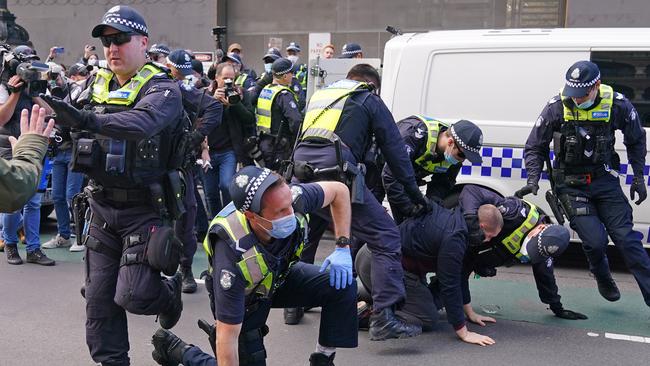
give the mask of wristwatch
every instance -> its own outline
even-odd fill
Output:
[[[350,240],[348,237],[342,236],[336,240],[336,246],[342,248],[346,247],[350,245]]]

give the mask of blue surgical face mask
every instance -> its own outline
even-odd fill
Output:
[[[264,64],[264,66],[265,72],[270,73],[271,73],[272,63],[268,63]]]
[[[274,220],[269,220],[262,217],[263,216],[257,216],[272,224],[272,229],[267,229],[260,225],[271,237],[281,239],[285,238],[292,234],[296,230],[297,221],[294,213]]]
[[[459,162],[453,155],[446,150],[445,149],[444,155],[446,162],[452,165],[458,164]]]
[[[576,104],[576,108],[580,109],[585,110],[589,108],[594,104],[595,100],[591,99],[579,104]],[[575,99],[574,102],[575,104]]]

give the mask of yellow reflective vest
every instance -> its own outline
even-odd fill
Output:
[[[141,88],[152,78],[163,71],[151,64],[145,64],[138,72],[128,83],[119,89],[113,91],[109,91],[109,84],[114,75],[109,69],[100,69],[97,73],[92,88],[92,101],[98,104],[105,104],[127,106],[133,104]]]
[[[537,206],[527,201],[523,201],[529,206],[529,211],[527,216],[523,223],[509,235],[501,241],[503,245],[504,245],[508,252],[514,255],[519,260],[523,255],[520,253],[521,245],[529,232],[540,223],[541,215]]]
[[[603,84],[600,84],[599,93],[601,98],[600,103],[594,107],[588,110],[584,110],[576,108],[571,108],[563,103],[563,116],[565,121],[580,121],[609,122],[611,115],[611,110],[614,96],[614,92],[611,86]],[[560,93],[561,100],[568,98]]]
[[[415,116],[422,121],[427,126],[427,136],[426,149],[422,155],[415,159],[416,164],[429,173],[446,173],[449,167],[453,166],[444,159],[440,162],[434,163],[432,160],[435,154],[435,150],[437,146],[438,137],[440,132],[441,126],[450,127],[443,122],[425,116],[417,115]]]
[[[286,89],[294,98],[296,102],[298,102],[298,98],[294,92],[289,87],[275,84],[268,84],[260,93],[257,103],[257,121],[258,131],[270,134],[272,125],[272,108],[274,100],[279,93]]]

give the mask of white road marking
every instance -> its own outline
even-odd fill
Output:
[[[598,333],[588,332],[587,335],[591,337],[598,337],[599,335]]]
[[[605,333],[605,338],[607,338],[617,340],[622,340],[640,343],[646,343],[650,344],[650,338],[638,336],[634,336],[622,334],[610,333]]]

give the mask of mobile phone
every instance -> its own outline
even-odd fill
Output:
[[[92,51],[95,51],[96,49],[97,48],[93,45],[91,45],[89,49]]]
[[[54,53],[61,54],[65,53],[64,52],[64,47],[55,47],[54,49]]]

